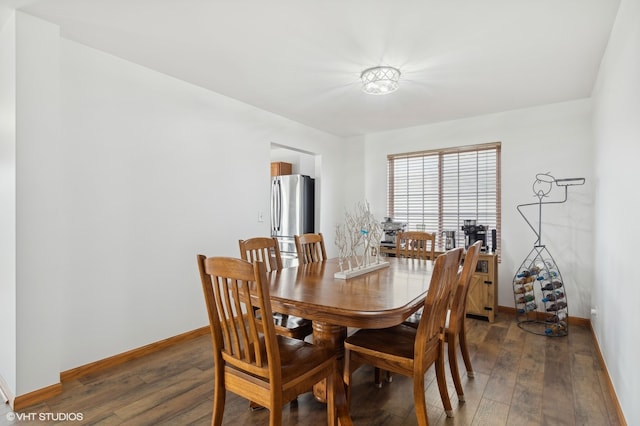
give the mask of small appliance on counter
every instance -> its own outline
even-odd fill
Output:
[[[450,250],[456,248],[456,241],[455,232],[457,231],[451,230],[444,230],[443,233],[445,244],[445,250]]]
[[[385,217],[385,221],[381,222],[383,230],[383,239],[381,242],[381,247],[395,247],[397,234],[399,232],[404,232],[407,223],[397,222],[388,217]]]
[[[464,225],[462,226],[462,230],[465,234],[465,249],[466,249],[477,241],[482,241],[481,251],[486,252],[488,247],[487,246],[487,241],[486,236],[487,228],[483,225],[477,225],[475,220],[464,220]]]

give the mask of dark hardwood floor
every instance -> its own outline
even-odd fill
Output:
[[[445,417],[432,367],[427,374],[428,387],[426,393],[430,425],[619,425],[590,330],[584,327],[571,326],[567,337],[547,337],[528,333],[520,329],[511,315],[500,313],[493,325],[481,320],[467,319],[468,333],[475,378],[462,377],[467,402],[459,403],[447,368],[449,389],[454,410],[454,418]],[[0,408],[0,425],[90,424],[113,425],[210,425],[212,406],[212,351],[209,336],[203,336],[99,373],[64,383],[62,395],[14,414],[6,404]],[[355,425],[415,425],[411,380],[397,375],[380,389],[373,386],[373,370],[367,366],[356,371],[351,413]],[[283,425],[313,425],[326,424],[325,406],[317,402],[309,392],[300,396],[297,402],[283,407]],[[234,425],[268,424],[268,411],[249,411],[247,401],[228,392],[223,424]],[[54,418],[74,417],[76,421],[56,422]]]

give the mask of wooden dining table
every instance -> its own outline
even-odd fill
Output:
[[[431,260],[396,258],[382,258],[389,266],[347,279],[335,278],[334,274],[340,270],[339,259],[330,259],[320,262],[291,267],[269,273],[270,295],[273,311],[303,317],[313,321],[313,343],[336,350],[341,360],[344,353],[344,341],[347,336],[348,327],[359,328],[384,328],[399,324],[422,307],[431,280],[434,264]],[[318,400],[324,400],[326,394],[322,385],[316,385],[313,392]]]

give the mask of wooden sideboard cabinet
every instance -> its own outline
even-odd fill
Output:
[[[496,253],[480,253],[476,270],[472,277],[467,300],[466,312],[468,317],[485,319],[492,323],[494,322],[498,304],[498,257]],[[380,247],[380,253],[387,256],[395,256],[395,247]],[[436,256],[442,253],[441,249],[436,248]]]
[[[478,260],[476,271],[472,277],[468,294],[466,310],[467,316],[486,318],[490,323],[494,322],[497,307],[498,289],[498,257],[496,253],[481,253]]]

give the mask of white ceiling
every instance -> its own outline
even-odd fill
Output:
[[[538,105],[589,97],[620,0],[297,0],[1,0],[5,7],[11,6],[60,25],[62,36],[338,136],[358,135]],[[391,65],[402,70],[400,90],[388,96],[369,96],[360,91],[359,72],[374,65]]]

